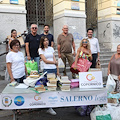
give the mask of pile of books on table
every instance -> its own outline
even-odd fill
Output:
[[[47,82],[47,86],[49,91],[56,91],[57,86],[57,82],[56,75],[53,73],[48,73],[47,76],[47,78],[49,82]]]
[[[44,85],[36,85],[35,88],[36,91],[40,92],[45,91]]]
[[[62,92],[63,91],[70,91],[70,87],[71,81],[69,81],[68,76],[61,76],[61,79],[59,81],[59,86]]]

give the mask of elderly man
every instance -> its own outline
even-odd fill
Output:
[[[37,33],[38,27],[36,24],[32,24],[31,27],[31,33],[26,36],[25,43],[26,48],[27,60],[33,60],[37,62],[38,66],[39,69],[39,61],[40,57],[39,59],[38,49],[40,45],[40,37]]]
[[[74,53],[73,53],[75,57],[75,45],[73,37],[74,36],[70,33],[68,33],[68,26],[66,25],[64,25],[62,29],[63,32],[59,35],[57,40],[58,48],[58,53],[59,59],[60,57],[63,61],[65,65],[64,72],[63,72],[65,76],[66,74],[66,58],[67,58],[70,68],[71,66],[74,61],[73,62],[72,48],[73,46]],[[75,78],[75,74],[73,72],[72,77]]]

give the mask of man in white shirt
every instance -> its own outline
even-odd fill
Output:
[[[95,68],[96,64],[96,60],[100,60],[99,57],[100,49],[98,39],[93,37],[93,32],[95,31],[91,28],[90,27],[87,31],[87,36],[89,37],[87,37],[90,43],[91,51],[93,60],[91,61],[92,63],[91,68]]]

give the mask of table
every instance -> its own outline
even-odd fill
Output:
[[[40,108],[46,108],[53,107],[51,108],[58,107],[74,106],[87,105],[91,105],[106,104],[107,102],[107,91],[105,88],[101,89],[84,89],[74,88],[70,90],[72,91],[48,91],[37,94],[35,91],[31,90],[31,88],[25,89],[20,89],[7,85],[3,91],[0,95],[0,109],[23,109]]]

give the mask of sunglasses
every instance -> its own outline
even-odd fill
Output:
[[[37,29],[37,27],[32,27],[32,29]]]
[[[87,41],[83,41],[82,43],[87,43]]]

